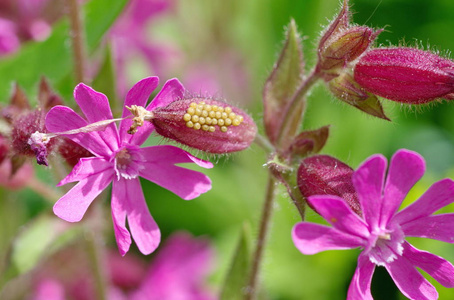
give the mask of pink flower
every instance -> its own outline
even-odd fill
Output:
[[[211,181],[206,175],[174,165],[181,163],[194,163],[205,168],[212,168],[212,163],[197,158],[177,147],[166,145],[139,148],[153,131],[153,126],[148,121],[134,136],[127,133],[132,121],[127,119],[121,122],[119,128],[113,124],[108,125],[104,131],[74,134],[67,137],[90,151],[95,157],[82,158],[69,175],[61,181],[59,185],[77,181],[79,182],[54,205],[54,214],[69,222],[79,222],[93,200],[112,182],[112,193],[111,206],[115,234],[120,253],[124,255],[129,250],[132,235],[140,251],[145,254],[153,253],[160,241],[160,230],[149,213],[140,184],[139,176],[151,181],[171,191],[187,201],[211,189]],[[79,84],[75,89],[73,96],[87,119],[82,118],[69,107],[57,106],[51,109],[46,117],[46,128],[52,132],[61,132],[79,128],[98,121],[112,119],[112,114],[107,97],[83,84]],[[145,106],[149,96],[158,85],[158,77],[149,77],[140,81],[131,88],[126,97],[125,106],[137,105]],[[150,110],[169,103],[182,96],[184,88],[176,78],[168,81],[146,109]],[[130,115],[129,111],[124,108],[122,117]],[[126,218],[128,221],[130,232],[125,228]]]
[[[430,238],[452,243],[454,242],[454,214],[431,215],[436,211],[454,201],[454,182],[449,179],[442,180],[432,185],[416,202],[399,212],[397,210],[410,189],[422,176],[425,170],[425,162],[419,154],[406,150],[399,150],[392,158],[387,177],[385,182],[386,160],[382,155],[375,155],[366,160],[354,173],[352,179],[361,205],[363,217],[357,216],[342,198],[335,196],[311,196],[308,200],[316,209],[333,227],[305,222],[295,225],[292,235],[296,247],[304,254],[312,254],[331,249],[347,249],[359,247],[364,249],[358,259],[358,265],[348,291],[348,299],[372,299],[370,288],[373,273],[376,265],[385,267],[402,293],[410,299],[438,299],[438,294],[434,287],[417,271],[416,267],[425,271],[444,286],[454,288],[454,266],[442,258],[428,252],[417,249],[404,240],[406,236]]]
[[[438,98],[454,99],[454,62],[427,51],[409,48],[382,48],[370,50],[362,56],[354,68],[354,80],[369,92],[394,101],[412,104],[419,104],[428,102]]]
[[[199,239],[195,239],[188,234],[182,233],[178,233],[170,237],[159,251],[139,289],[132,294],[128,299],[135,300],[150,300],[167,299],[190,300],[213,300],[216,298],[208,292],[204,286],[205,280],[211,269],[211,263],[213,256],[213,252],[207,240]]]

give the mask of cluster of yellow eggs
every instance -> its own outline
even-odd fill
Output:
[[[233,113],[231,107],[223,107],[215,105],[210,105],[203,102],[198,103],[192,102],[183,117],[187,127],[197,130],[201,129],[205,131],[214,132],[216,129],[216,125],[220,127],[221,132],[227,132],[229,126],[239,126],[244,120],[243,116]]]

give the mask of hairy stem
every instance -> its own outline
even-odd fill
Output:
[[[266,153],[271,153],[274,151],[273,147],[266,137],[257,133],[255,139],[254,138],[254,143],[261,147]]]
[[[82,26],[80,11],[80,5],[78,0],[67,0],[68,11],[70,20],[71,28],[71,34],[73,53],[73,57],[75,76],[75,80],[78,82],[85,82],[85,59],[84,36]]]
[[[257,288],[259,271],[261,262],[265,247],[265,245],[268,234],[269,225],[272,213],[272,209],[275,196],[275,180],[272,174],[269,174],[266,193],[263,207],[262,212],[260,223],[259,233],[251,267],[245,299],[250,300],[255,299],[257,294]]]
[[[85,229],[85,233],[86,249],[88,255],[88,259],[90,263],[94,281],[95,292],[96,294],[96,299],[103,300],[107,300],[106,281],[106,275],[104,269],[105,265],[103,259],[102,246],[100,238],[102,235],[102,225],[99,221],[103,219],[102,216],[102,209],[100,202],[102,202],[98,201],[94,206],[93,214]],[[105,192],[101,195],[105,196]]]

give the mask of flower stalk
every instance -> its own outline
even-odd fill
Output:
[[[257,288],[259,272],[262,259],[265,248],[266,240],[268,235],[270,220],[271,220],[273,203],[275,198],[276,181],[273,175],[269,174],[268,179],[266,192],[264,202],[262,209],[262,216],[261,214],[259,233],[253,257],[250,273],[245,299],[248,300],[252,300],[256,298],[257,292]]]
[[[75,77],[76,82],[85,82],[85,68],[86,60],[85,56],[84,39],[81,18],[80,5],[78,0],[67,0],[67,4],[71,27],[71,34],[73,53],[73,57]]]

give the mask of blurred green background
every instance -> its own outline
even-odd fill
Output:
[[[227,72],[223,54],[232,52],[240,58],[242,71],[246,73],[247,85],[225,78],[219,82],[222,88],[219,96],[236,97],[228,100],[247,108],[261,128],[262,105],[261,100],[262,88],[282,45],[284,28],[293,17],[304,39],[303,46],[307,69],[314,65],[317,41],[323,28],[333,19],[340,6],[339,0],[211,0],[181,1],[174,14],[156,20],[150,28],[150,36],[156,41],[171,41],[180,47],[185,56],[185,65],[202,64],[211,66],[222,75]],[[423,179],[412,191],[407,200],[412,202],[434,182],[454,174],[454,105],[448,102],[412,107],[383,100],[386,113],[392,122],[376,119],[342,103],[329,94],[324,84],[320,82],[309,95],[304,127],[311,130],[330,123],[330,138],[322,153],[334,156],[356,168],[360,162],[372,154],[381,153],[389,158],[397,149],[405,148],[417,151],[426,158],[427,172]],[[243,223],[251,223],[255,235],[263,199],[266,180],[266,152],[254,145],[249,150],[223,157],[207,157],[217,164],[212,170],[204,171],[214,181],[211,191],[192,201],[184,201],[167,191],[147,181],[142,182],[151,213],[161,228],[164,238],[177,230],[187,230],[196,235],[207,235],[212,239],[217,251],[216,267],[210,281],[215,288],[222,284]],[[281,187],[274,208],[273,221],[261,273],[261,282],[266,299],[284,300],[301,299],[345,299],[347,289],[355,268],[359,250],[326,252],[312,256],[304,256],[293,247],[290,235],[292,226],[301,220]],[[454,47],[454,2],[450,0],[352,0],[353,20],[357,24],[386,29],[378,38],[378,45],[402,45],[423,47],[448,55]],[[71,64],[65,51],[56,51],[51,59],[58,63],[51,66],[41,66],[39,61],[29,59],[35,51],[45,51],[42,45],[26,45],[20,54],[0,62],[0,102],[7,103],[12,80],[18,80],[32,99],[36,95],[37,82],[42,74],[46,74],[68,104],[73,105],[71,94],[75,84],[71,79]],[[7,246],[24,224],[42,213],[49,213],[52,205],[28,189],[12,192],[2,188],[0,204],[0,257],[5,257]],[[378,268],[373,280],[373,292],[375,299],[404,299],[385,271]],[[415,239],[411,241],[415,246],[454,261],[454,247],[440,242]],[[150,75],[133,62],[130,69],[131,81]],[[442,287],[431,279],[436,286],[442,299],[454,299],[454,291]],[[178,76],[185,83],[188,78],[184,68],[175,68],[168,72],[168,77]],[[53,178],[45,168],[37,168],[37,172],[51,184],[58,182],[60,178]],[[87,18],[89,25],[101,32],[106,21]],[[109,246],[116,247],[110,224],[106,239]],[[101,45],[98,38],[89,43],[90,53]],[[308,216],[309,221],[322,222],[320,217],[310,210]],[[57,36],[54,43],[49,43],[46,47],[69,47],[68,43],[61,45]],[[66,27],[64,22],[55,26],[64,37]],[[106,216],[110,215],[108,202],[104,202]],[[93,7],[98,1],[100,9],[107,2],[93,0]],[[160,139],[155,137],[149,143],[160,143]],[[138,252],[134,246],[131,255]]]

